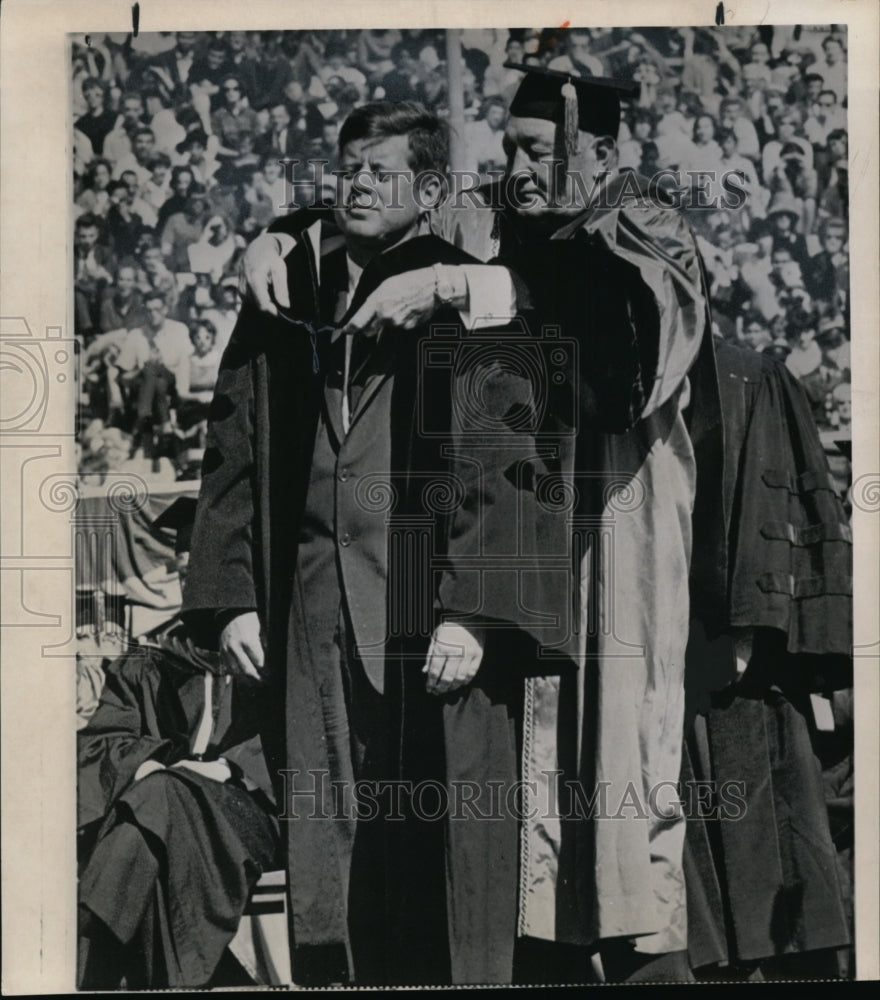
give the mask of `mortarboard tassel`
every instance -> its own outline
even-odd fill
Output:
[[[566,155],[569,160],[578,150],[578,124],[579,118],[577,92],[570,78],[562,85],[561,92],[564,99],[564,138]]]

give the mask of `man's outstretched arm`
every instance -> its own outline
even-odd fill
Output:
[[[513,279],[506,268],[495,265],[468,264],[464,265],[435,265],[388,278],[367,299],[347,324],[343,332],[375,336],[385,328],[412,329],[427,323],[438,309],[450,306],[462,312],[465,325],[471,328],[509,322],[516,313],[517,295]],[[288,232],[270,231],[259,235],[249,246],[243,258],[240,271],[240,288],[243,296],[252,300],[261,311],[277,316],[279,307],[290,308],[284,259],[295,246],[295,237]]]

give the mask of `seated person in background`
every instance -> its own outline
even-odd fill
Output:
[[[132,649],[109,666],[98,709],[78,735],[79,925],[78,984],[83,989],[195,987],[220,983],[217,968],[261,872],[274,868],[279,835],[270,782],[255,724],[265,711],[261,687],[223,672],[216,654],[196,648],[176,619],[147,645]],[[175,527],[177,572],[185,574],[195,500],[181,497],[156,521],[156,528]]]
[[[114,255],[110,248],[100,242],[101,232],[101,222],[95,215],[85,214],[76,219],[74,239],[75,319],[75,331],[81,334],[91,334],[94,330],[94,319],[98,298],[105,287],[112,282],[111,272],[115,266]]]
[[[113,181],[109,186],[110,207],[108,211],[106,221],[107,231],[117,256],[130,256],[135,253],[138,241],[146,228],[142,217],[132,209],[133,199],[130,191],[126,184],[121,181]]]
[[[159,152],[149,161],[150,177],[143,185],[141,189],[141,197],[158,213],[162,206],[171,194],[171,161],[169,155]]]
[[[217,330],[209,319],[201,319],[192,323],[189,336],[193,346],[193,352],[189,358],[189,372],[188,385],[178,390],[177,422],[180,429],[185,431],[207,419],[208,406],[212,399],[218,375],[221,358],[221,353],[216,347]]]
[[[189,381],[187,386],[178,390],[177,416],[175,434],[180,443],[176,450],[176,460],[179,468],[186,471],[185,478],[197,478],[203,457],[206,442],[208,413],[218,376],[222,353],[217,347],[217,331],[210,319],[200,318],[190,325],[190,337],[194,350],[189,360]]]
[[[138,271],[138,287],[144,295],[155,290],[164,296],[169,315],[176,318],[179,298],[177,282],[165,262],[162,251],[154,237],[148,234],[140,244],[138,256],[142,264]]]
[[[143,295],[136,287],[137,269],[133,263],[123,261],[116,270],[115,285],[104,290],[101,301],[99,317],[99,328],[102,333],[124,329],[132,329],[145,325],[147,318],[143,305]]]
[[[208,200],[201,190],[191,193],[184,209],[170,216],[166,222],[161,235],[163,256],[167,259],[170,270],[174,272],[185,272],[191,270],[188,253],[189,247],[197,241],[202,235],[208,210]]]
[[[238,315],[240,304],[240,295],[237,276],[232,275],[222,278],[219,287],[214,287],[215,298],[219,298],[219,302],[202,310],[199,319],[210,320],[217,332],[216,343],[216,349],[221,356],[224,352],[231,336]]]
[[[226,219],[221,215],[212,215],[206,222],[200,237],[186,248],[189,266],[186,270],[210,272],[213,281],[218,282],[227,264],[231,261],[236,248],[235,235]]]
[[[134,409],[136,419],[135,436],[151,434],[157,425],[164,435],[172,432],[171,409],[178,389],[187,386],[189,378],[189,359],[192,349],[187,329],[183,324],[167,318],[167,307],[164,296],[156,291],[146,295],[144,303],[148,318],[145,326],[130,331],[123,343],[117,364],[121,372],[120,379],[128,391],[129,407]]]

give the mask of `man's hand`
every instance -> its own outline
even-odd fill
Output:
[[[482,660],[484,641],[484,629],[470,629],[454,623],[444,623],[436,628],[432,638],[423,672],[427,675],[426,688],[429,692],[439,695],[447,693],[471,682],[476,675]]]
[[[264,664],[264,654],[260,637],[260,621],[256,611],[248,611],[232,619],[221,632],[219,644],[220,663],[229,674],[247,677],[256,680],[261,680],[261,670]]]
[[[171,767],[187,769],[202,776],[222,783],[231,779],[231,770],[227,761],[223,757],[213,761],[200,761],[185,759],[177,762]]]
[[[422,268],[387,278],[367,299],[342,330],[343,334],[363,334],[371,337],[376,336],[386,327],[410,330],[428,321],[439,307],[435,296],[436,280],[433,268]]]
[[[256,238],[248,247],[242,261],[239,276],[239,285],[242,296],[252,296],[260,309],[273,315],[278,315],[278,309],[272,299],[272,294],[280,307],[289,308],[290,304],[284,256],[290,251],[294,242],[293,237],[287,234],[274,234],[264,233]]]

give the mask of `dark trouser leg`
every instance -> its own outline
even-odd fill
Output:
[[[695,978],[690,968],[686,950],[653,955],[636,952],[631,944],[624,940],[609,940],[601,944],[600,951],[606,982],[612,983],[629,982],[694,982]]]
[[[380,985],[388,983],[386,935],[386,920],[384,818],[381,808],[377,815],[358,818],[352,848],[348,903],[348,920],[355,980],[358,985]],[[355,781],[382,782],[388,775],[386,744],[388,738],[384,697],[373,687],[357,654],[349,628],[341,620],[340,627],[346,638],[340,640],[346,711],[350,735],[352,764]]]
[[[519,937],[516,942],[514,960],[514,983],[518,985],[567,985],[599,982],[592,965],[590,951],[585,947],[525,937]]]
[[[522,678],[516,671],[491,662],[484,665],[473,684],[447,697],[443,709],[444,735],[451,818],[447,821],[447,903],[453,984],[510,983],[513,978],[513,956],[516,927],[518,870],[518,821],[508,792],[518,779],[517,721],[522,711]]]

